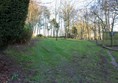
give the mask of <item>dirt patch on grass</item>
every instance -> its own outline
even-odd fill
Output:
[[[113,74],[113,69],[114,69],[110,62],[111,61],[107,58],[109,57],[105,57],[107,56],[103,54],[104,53],[103,50],[105,49],[101,49],[99,52],[98,54],[97,52],[97,55],[99,58],[98,66],[100,70],[101,74],[103,77],[106,83],[112,83],[113,79],[111,82],[110,76]],[[114,71],[117,71],[116,68]],[[108,56],[110,55],[106,55]],[[112,71],[111,72],[111,70],[112,70]]]
[[[100,59],[99,64],[101,73],[102,71],[103,76],[106,81],[108,80],[108,69],[107,65],[108,61],[107,61],[106,57],[105,57],[100,54],[99,57]]]
[[[23,71],[22,70],[21,66],[18,64],[16,64],[16,62],[13,58],[8,56],[4,53],[0,53],[0,83],[23,83],[25,78],[25,75]]]
[[[117,64],[116,60],[112,55],[112,51],[108,51],[108,56],[111,57],[111,63],[117,70],[118,68],[118,62]]]
[[[14,49],[18,51],[23,51],[21,52],[25,51],[23,52],[27,51],[27,48],[30,48],[36,45],[36,43],[40,41],[38,38],[35,38],[33,39],[29,42],[25,44],[20,44],[10,45],[9,44],[8,49]]]
[[[33,73],[28,73],[31,71],[26,71],[23,69],[23,65],[18,63],[18,61],[14,58],[9,55],[4,51],[5,52],[1,52],[0,55],[0,83],[31,83],[27,80],[27,76],[31,76],[28,74],[32,74]],[[29,43],[20,45],[16,44],[14,45],[10,45],[7,50],[11,49],[16,50],[19,52],[27,52],[27,48],[33,47],[39,40],[40,39],[32,39]],[[25,64],[27,64],[26,62]]]

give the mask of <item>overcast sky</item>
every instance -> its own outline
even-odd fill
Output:
[[[54,9],[55,7],[55,1],[56,3],[57,8],[58,7],[60,3],[60,2],[65,1],[63,0],[42,0],[40,1],[44,4],[41,4],[49,7],[49,8]],[[74,5],[77,6],[79,8],[83,7],[90,3],[90,2],[94,0],[65,0],[66,1],[71,1],[76,4]],[[36,0],[39,1],[41,0]]]

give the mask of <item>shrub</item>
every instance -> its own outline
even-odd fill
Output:
[[[9,43],[17,42],[17,39],[18,41],[21,37],[22,33],[24,30],[24,26],[27,15],[28,9],[29,0],[0,0],[0,48],[6,47]]]
[[[42,34],[38,34],[37,37],[43,37],[43,35]]]
[[[33,33],[32,29],[30,25],[26,24],[24,27],[22,32],[18,39],[19,40],[17,40],[14,42],[12,43],[21,43],[19,44],[28,43],[26,42],[30,41],[31,37],[32,37],[32,33]]]

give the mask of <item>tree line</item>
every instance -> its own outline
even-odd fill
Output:
[[[110,32],[112,33],[113,31],[114,26],[117,22],[118,14],[118,1],[116,0],[111,0],[113,1],[107,0],[93,0],[93,1],[92,5],[90,5],[86,7],[78,9],[75,9],[74,3],[71,1],[61,1],[61,6],[58,7],[56,11],[56,18],[55,18],[57,22],[57,15],[58,13],[58,18],[59,28],[62,29],[62,26],[61,25],[63,24],[65,36],[65,38],[69,37],[70,33],[72,36],[73,32],[72,30],[73,28],[73,27],[77,29],[77,34],[79,35],[75,35],[81,39],[92,39],[96,40],[97,39],[102,40],[103,38],[103,33],[106,32]],[[111,39],[112,37],[112,35],[111,34]],[[46,24],[45,22],[44,25]],[[48,11],[50,11],[49,9]],[[49,20],[49,18],[47,19]],[[51,21],[47,21],[49,22]],[[50,30],[49,28],[48,30]],[[53,30],[55,30],[54,28]]]
[[[112,46],[113,42],[113,30],[115,25],[117,25],[118,21],[118,0],[94,0],[89,4],[86,6],[82,8],[76,8],[75,5],[76,2],[63,0],[64,1],[60,0],[60,5],[58,6],[55,5],[55,9],[53,12],[55,16],[54,18],[50,19],[51,17],[51,11],[48,7],[44,6],[41,5],[41,2],[37,2],[34,0],[19,0],[15,1],[9,0],[4,0],[0,1],[1,4],[0,9],[0,25],[1,23],[0,30],[0,47],[5,47],[10,44],[18,43],[22,43],[27,42],[31,39],[32,35],[36,34],[37,35],[41,35],[40,32],[42,28],[43,30],[44,35],[49,36],[51,36],[58,38],[59,34],[65,38],[75,38],[91,40],[91,39],[96,40],[104,40],[104,32],[110,32],[111,44]]]

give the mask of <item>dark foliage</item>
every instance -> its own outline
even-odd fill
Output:
[[[33,31],[32,30],[31,26],[29,24],[25,24],[25,26],[24,27],[21,35],[19,35],[19,41],[18,39],[16,43],[23,44],[23,43],[27,43],[29,40],[30,42],[30,40],[32,36]],[[14,41],[14,43],[15,43],[15,42]]]
[[[42,34],[38,34],[37,37],[43,37],[43,35]]]
[[[6,46],[11,43],[14,43],[19,42],[20,39],[22,34],[23,34],[24,26],[28,10],[29,0],[0,0],[0,48],[2,48]]]

